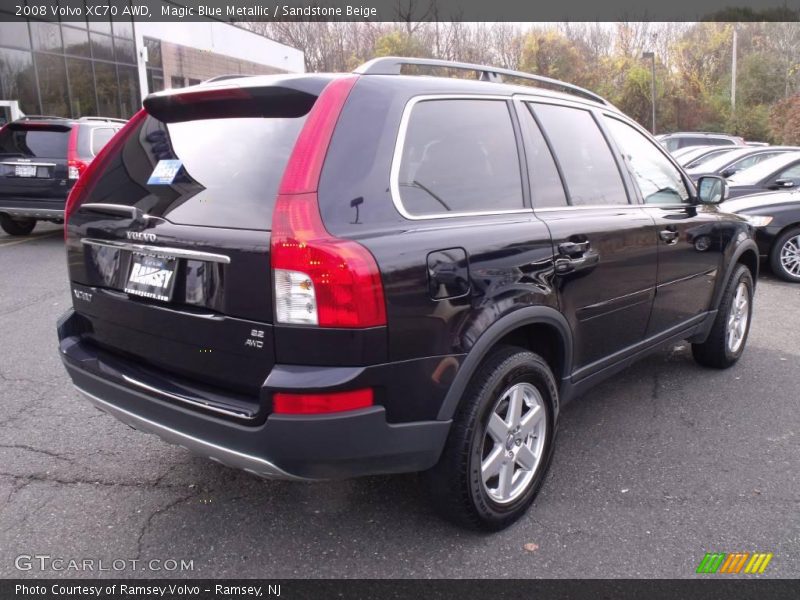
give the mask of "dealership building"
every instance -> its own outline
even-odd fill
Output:
[[[17,20],[5,13],[0,20],[0,101],[17,101],[22,113],[73,117],[90,116],[128,118],[136,111],[147,93],[195,84],[218,75],[239,74],[243,75],[297,72],[304,71],[304,57],[301,51],[279,43],[227,22],[211,20],[195,22],[135,22],[118,18],[105,21],[63,22],[59,23]],[[11,116],[11,108],[0,106],[0,124]]]

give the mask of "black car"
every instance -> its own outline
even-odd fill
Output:
[[[755,237],[762,259],[768,261],[774,273],[785,280],[792,282],[800,282],[800,189],[784,192],[775,192],[752,195],[725,202],[722,207],[724,210],[742,215],[755,227]]]
[[[94,157],[124,124],[123,120],[98,117],[85,117],[78,119],[37,116],[29,116],[0,127],[0,226],[6,233],[17,236],[28,235],[34,228],[37,220],[63,222],[66,199],[75,182]]]
[[[713,155],[704,160],[693,162],[685,166],[685,170],[695,181],[705,175],[718,175],[728,178],[739,172],[752,167],[776,156],[791,152],[799,152],[800,148],[788,146],[767,146],[763,147],[746,147],[734,149],[718,155]]]
[[[645,130],[593,93],[562,82],[497,68],[421,59],[380,58],[346,75],[318,74],[257,76],[153,94],[80,179],[67,204],[66,239],[73,306],[58,323],[61,357],[76,387],[91,403],[129,425],[263,477],[310,480],[420,471],[438,509],[452,520],[473,526],[499,530],[522,515],[539,489],[552,456],[559,413],[564,404],[661,345],[689,339],[698,362],[718,369],[732,366],[742,354],[749,328],[759,254],[746,219],[719,211],[725,180],[705,177],[696,188],[668,154]],[[443,67],[479,77],[470,79],[402,74],[409,64],[419,73]],[[567,92],[502,83],[503,75]]]
[[[789,152],[775,156],[746,169],[739,171],[728,178],[730,198],[768,191],[785,190],[800,186],[800,152]]]

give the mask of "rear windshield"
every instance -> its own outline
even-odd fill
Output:
[[[65,159],[67,155],[67,151],[70,129],[66,127],[60,127],[56,129],[32,128],[12,124],[0,130],[0,157],[56,158]]]
[[[85,202],[118,203],[137,207],[148,214],[162,217],[173,223],[198,226],[267,230],[271,227],[272,212],[281,177],[305,118],[270,118],[256,117],[207,119],[165,123],[149,115],[128,137],[122,149],[105,169]]]

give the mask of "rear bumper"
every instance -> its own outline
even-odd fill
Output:
[[[450,421],[419,421],[404,423],[388,423],[382,405],[356,411],[311,416],[279,415],[271,414],[260,425],[248,425],[207,414],[174,404],[103,375],[102,364],[99,373],[88,370],[70,354],[78,346],[61,319],[59,330],[61,357],[76,388],[95,406],[136,429],[155,434],[165,440],[232,467],[239,468],[263,477],[300,480],[335,479],[366,475],[422,471],[437,463],[449,431]]]
[[[19,197],[0,196],[0,212],[16,218],[33,218],[43,220],[49,220],[58,221],[63,220],[64,214],[64,207],[66,199],[43,199]]]

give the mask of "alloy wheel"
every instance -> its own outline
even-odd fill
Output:
[[[780,250],[780,264],[786,273],[794,277],[800,277],[800,235],[789,238]]]
[[[727,337],[728,348],[730,352],[735,354],[741,347],[745,339],[749,317],[749,309],[750,303],[748,286],[741,280],[737,286],[728,318]]]
[[[524,494],[533,480],[542,460],[548,426],[544,399],[533,384],[523,382],[514,385],[503,392],[492,410],[484,435],[481,459],[481,473],[484,490],[492,500],[502,505],[512,502]]]

